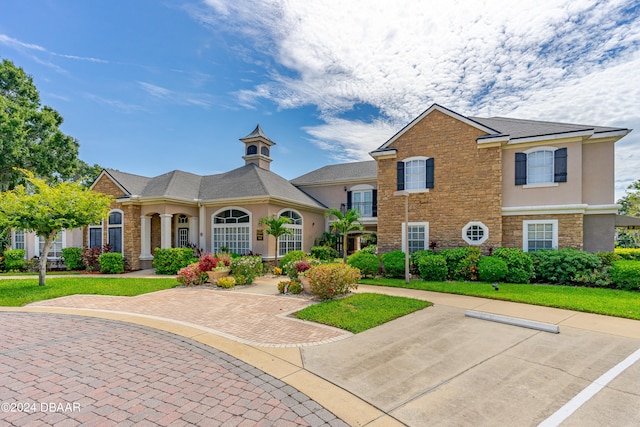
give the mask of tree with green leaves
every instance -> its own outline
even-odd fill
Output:
[[[33,232],[44,239],[44,246],[40,257],[39,268],[39,285],[44,286],[46,282],[46,276],[47,256],[55,239],[59,232],[98,223],[104,219],[108,213],[111,197],[92,191],[78,183],[70,182],[63,182],[51,185],[47,184],[43,179],[37,178],[30,171],[20,171],[25,175],[26,185],[20,184],[12,190],[0,193],[0,227]]]
[[[283,216],[279,217],[273,215],[269,217],[264,217],[260,219],[259,224],[266,226],[265,231],[270,235],[274,236],[276,240],[275,255],[275,264],[277,267],[278,261],[278,241],[280,236],[288,234],[292,234],[292,230],[285,225],[287,224],[291,224],[291,219]]]
[[[619,210],[619,214],[629,216],[640,217],[640,180],[637,180],[629,185],[625,195],[618,202],[621,206]],[[640,230],[619,229],[618,240],[618,245],[625,247],[637,247],[640,243]]]
[[[348,233],[352,231],[360,231],[364,228],[360,222],[360,212],[356,209],[351,209],[344,213],[337,209],[331,208],[326,212],[326,217],[334,216],[336,219],[332,224],[332,231],[341,233],[343,238],[343,260],[345,264],[347,261]]]

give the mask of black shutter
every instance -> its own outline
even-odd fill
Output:
[[[515,185],[525,185],[527,182],[527,153],[515,153]]]
[[[347,191],[347,211],[351,209],[352,209],[352,191]]]
[[[372,217],[377,217],[377,190],[375,189],[373,190],[372,191]]]
[[[434,188],[434,158],[430,158],[426,160],[426,187],[424,188]]]
[[[404,162],[399,161],[398,163],[397,161],[397,189],[398,191],[403,190],[405,189],[405,185]]]
[[[563,148],[561,149],[557,149],[554,154],[554,182],[567,182],[567,148]]]

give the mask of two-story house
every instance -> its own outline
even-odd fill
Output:
[[[631,131],[627,129],[501,118],[484,118],[466,117],[438,105],[434,104],[372,153],[378,164],[378,245],[381,252],[404,248],[406,238],[411,251],[432,247],[443,248],[476,245],[484,249],[501,247],[519,247],[527,251],[545,248],[572,247],[589,251],[613,251],[617,206],[614,202],[614,143]],[[408,225],[405,219],[404,201],[409,205]]]

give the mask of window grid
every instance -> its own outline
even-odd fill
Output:
[[[293,221],[289,224],[286,224],[285,227],[291,230],[293,234],[287,234],[283,235],[278,238],[278,256],[282,256],[293,250],[302,250],[302,217],[294,211],[290,210],[281,213],[279,217],[286,217]]]
[[[548,224],[540,223],[538,224],[528,224],[527,232],[528,250],[530,252],[543,249],[553,249],[553,224]]]
[[[542,150],[527,154],[527,183],[548,183],[554,181],[554,152],[546,150]]]
[[[16,230],[14,233],[14,249],[25,249],[25,237],[24,230]]]
[[[178,231],[178,247],[185,247],[188,245],[189,241],[189,229],[187,228],[179,228]]]
[[[481,226],[477,225],[473,225],[468,228],[466,234],[468,239],[475,242],[480,240],[484,237],[485,233],[484,229]]]
[[[212,252],[221,252],[223,247],[227,249],[231,252],[243,255],[251,251],[250,236],[251,236],[250,215],[243,211],[236,209],[228,209],[217,214],[213,217]]]
[[[188,224],[188,217],[185,215],[180,215],[178,218],[178,224]]]
[[[108,240],[108,244],[112,252],[123,252],[123,216],[121,212],[114,211],[109,214],[108,221],[108,230],[107,234]]]
[[[352,208],[358,210],[363,218],[369,218],[373,216],[373,194],[372,190],[367,190],[363,191],[352,191]]]
[[[412,253],[417,251],[426,249],[426,239],[425,226],[421,225],[418,226],[414,225],[409,225],[408,230],[408,234],[409,252]]]
[[[426,182],[426,160],[413,160],[405,162],[405,189],[408,190],[417,189],[421,189],[425,188]]]
[[[62,231],[57,234],[57,235],[47,255],[47,259],[60,259],[62,256]],[[39,236],[39,252],[40,256],[43,256],[44,246],[45,240],[43,236]]]

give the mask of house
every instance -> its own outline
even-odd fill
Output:
[[[527,251],[548,248],[572,247],[589,251],[609,251],[613,249],[615,226],[622,224],[624,218],[616,215],[618,207],[614,202],[614,146],[630,129],[503,118],[467,117],[435,104],[370,154],[374,160],[325,166],[289,181],[270,171],[271,151],[275,143],[266,136],[259,125],[248,135],[240,140],[244,145],[244,166],[224,173],[202,176],[176,170],[156,177],[148,177],[105,169],[92,185],[92,190],[114,196],[108,218],[83,230],[63,231],[50,256],[58,257],[63,246],[99,246],[108,243],[114,251],[122,251],[131,269],[150,268],[155,248],[181,247],[191,243],[211,253],[225,249],[239,253],[260,253],[266,260],[275,258],[275,240],[267,235],[259,219],[272,215],[289,217],[293,234],[280,237],[278,257],[295,248],[308,251],[324,231],[329,231],[332,219],[324,217],[328,208],[360,211],[365,233],[377,233],[379,253],[403,249],[407,243],[410,251],[434,247],[439,249],[473,245],[486,251],[502,246],[522,248]],[[38,240],[34,237],[15,231],[12,245],[27,249],[27,257],[38,255]],[[349,237],[349,252],[359,249],[361,233]]]
[[[473,245],[483,248],[518,247],[530,252],[537,249],[570,247],[593,251],[613,251],[617,206],[614,202],[614,143],[629,133],[628,129],[502,118],[486,118],[466,117],[441,106],[434,104],[377,149],[370,153],[378,163],[378,248],[382,252],[404,248],[406,236],[411,251],[432,247],[445,248]],[[408,225],[403,207],[408,202]]]

